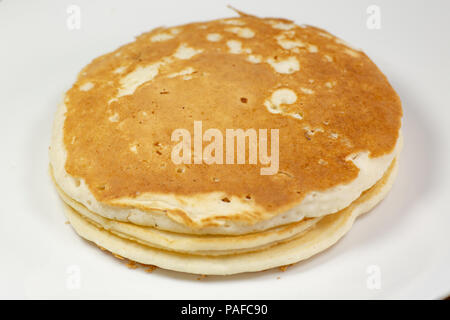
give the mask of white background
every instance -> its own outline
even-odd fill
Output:
[[[168,299],[191,298],[264,298],[287,299],[312,298],[442,298],[450,293],[450,145],[450,72],[449,1],[206,1],[36,1],[0,0],[0,7],[0,235],[0,298],[150,298]],[[324,28],[365,51],[388,77],[403,101],[405,146],[402,156],[398,179],[390,195],[375,210],[359,219],[350,233],[335,246],[310,260],[291,267],[284,273],[277,270],[226,277],[208,277],[199,281],[196,276],[161,270],[148,274],[141,269],[131,271],[121,263],[78,237],[65,222],[61,205],[47,174],[48,158],[47,153],[53,114],[64,93],[74,81],[78,71],[95,57],[133,40],[134,36],[158,26],[221,18],[236,15],[225,4],[256,15],[282,17]],[[366,27],[367,7],[373,3],[381,8],[381,30],[371,30]],[[81,8],[81,30],[67,29],[68,8],[73,3]],[[371,265],[380,269],[381,289],[370,289],[367,285]],[[73,271],[79,270],[79,289]]]

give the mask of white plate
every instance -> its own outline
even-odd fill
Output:
[[[381,29],[368,29],[366,25],[368,2],[362,1],[275,1],[154,1],[22,1],[0,0],[0,136],[1,142],[0,179],[0,298],[158,298],[162,299],[187,298],[264,298],[287,299],[314,298],[442,298],[450,293],[450,208],[448,199],[450,195],[450,92],[449,88],[450,44],[448,40],[450,2],[377,1],[381,14]],[[141,270],[130,270],[118,261],[77,237],[64,218],[61,204],[50,182],[47,172],[48,159],[47,150],[54,111],[63,94],[72,84],[78,71],[93,58],[132,40],[134,36],[161,25],[173,25],[234,15],[226,6],[228,2],[246,12],[262,16],[278,16],[322,27],[363,49],[386,74],[402,99],[404,107],[404,133],[405,143],[398,179],[390,195],[375,210],[359,219],[350,233],[335,246],[310,260],[291,267],[284,273],[277,270],[227,277],[208,277],[199,281],[196,276],[160,270],[149,274]],[[77,9],[81,10],[81,29],[71,30],[67,26],[67,20]],[[74,2],[78,7],[69,7]]]

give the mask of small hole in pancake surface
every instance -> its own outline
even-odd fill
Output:
[[[227,197],[220,199],[224,202],[229,203],[231,202],[229,198]]]
[[[247,103],[248,101],[248,99],[244,97],[241,97],[240,100],[242,103]]]

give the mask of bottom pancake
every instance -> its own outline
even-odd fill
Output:
[[[239,273],[260,271],[272,268],[295,263],[308,258],[326,249],[338,241],[351,227],[358,216],[370,210],[385,197],[392,186],[399,166],[395,158],[389,169],[381,180],[377,182],[374,186],[366,191],[348,207],[336,213],[324,217],[311,228],[301,235],[291,240],[257,251],[215,256],[197,255],[173,252],[146,246],[141,243],[124,238],[96,226],[66,204],[66,214],[75,231],[82,237],[113,253],[134,261],[148,265],[154,265],[161,268],[188,273],[210,275],[227,275]]]

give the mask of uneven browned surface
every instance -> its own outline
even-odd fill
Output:
[[[369,150],[372,156],[379,156],[392,151],[397,139],[402,112],[400,100],[384,76],[365,54],[359,52],[356,57],[345,52],[346,47],[333,39],[319,34],[325,31],[312,27],[295,27],[293,37],[318,47],[318,52],[311,52],[301,46],[297,53],[282,48],[274,38],[285,31],[273,28],[268,20],[247,16],[234,19],[240,20],[255,33],[254,37],[245,39],[224,30],[235,26],[216,21],[178,26],[181,32],[172,39],[160,42],[150,42],[151,37],[161,32],[171,32],[161,28],[139,36],[136,41],[96,59],[81,72],[77,81],[67,94],[65,102],[68,109],[64,129],[64,141],[67,151],[66,171],[71,175],[85,179],[90,189],[97,199],[104,202],[126,196],[131,197],[147,192],[164,192],[186,195],[204,192],[219,191],[242,197],[249,195],[260,205],[269,210],[297,202],[310,190],[324,190],[341,183],[349,182],[357,176],[358,169],[350,162],[344,160],[348,154],[362,150]],[[172,131],[177,128],[187,128],[193,134],[193,120],[203,120],[203,132],[209,128],[216,128],[225,133],[225,128],[280,128],[280,172],[288,173],[271,176],[260,176],[260,165],[174,165],[169,157],[175,143],[170,140]],[[181,44],[204,51],[187,60],[176,59],[159,69],[159,74],[151,81],[142,85],[131,95],[123,96],[108,104],[118,93],[121,78],[139,66],[147,66],[173,54]],[[293,56],[298,60],[301,70],[288,74],[277,73],[268,63],[252,63],[247,60],[248,53],[233,54],[228,52],[227,40],[238,40],[255,55],[280,60]],[[302,121],[286,115],[269,113],[263,103],[278,88],[289,88],[297,94],[297,101],[285,109],[303,114]],[[187,67],[195,69],[191,80],[184,80],[180,77],[168,78],[169,74],[181,71]],[[209,33],[221,33],[222,40],[210,43],[206,38]],[[304,126],[324,129],[310,136],[305,130]],[[86,92],[79,89],[85,82],[92,82],[95,86]],[[123,66],[126,70],[121,74],[114,74],[113,70]],[[118,114],[118,122],[110,122],[109,117]],[[314,94],[306,94],[300,88],[312,89]],[[339,139],[330,138],[330,133],[338,133]],[[187,167],[183,173],[176,172],[179,167]],[[130,145],[136,146],[136,153],[130,151]],[[331,89],[325,83],[335,83]]]

